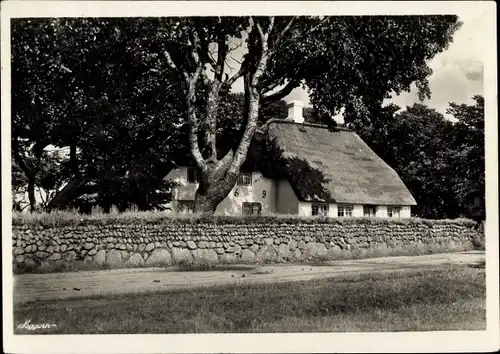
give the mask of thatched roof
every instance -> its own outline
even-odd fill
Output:
[[[368,147],[356,133],[344,128],[338,127],[333,131],[324,126],[313,124],[300,124],[285,120],[271,120],[263,128],[260,133],[266,136],[268,150],[265,156],[274,174],[287,179],[299,198],[304,201],[321,201],[335,203],[369,204],[380,205],[416,205],[415,200],[396,172]]]

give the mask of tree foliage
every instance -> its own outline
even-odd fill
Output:
[[[451,103],[448,113],[454,116],[456,122],[449,121],[440,113],[421,104],[415,104],[398,113],[399,107],[392,105],[382,108],[377,115],[372,118],[371,125],[351,124],[351,126],[385,162],[395,169],[414,196],[418,204],[413,210],[417,216],[428,218],[448,218],[465,217],[481,220],[485,218],[484,161],[484,99],[479,96],[474,96],[475,104],[471,105]]]
[[[13,118],[13,145],[19,146],[21,141],[26,141],[33,145],[34,155],[39,155],[49,145],[60,147],[70,147],[70,176],[76,181],[53,201],[53,207],[63,207],[90,188],[100,196],[94,202],[106,206],[112,203],[127,204],[137,203],[141,208],[151,208],[150,193],[163,196],[160,201],[168,200],[167,194],[160,192],[168,189],[163,180],[166,171],[172,166],[174,157],[180,157],[183,151],[182,106],[178,100],[161,62],[155,59],[159,55],[152,50],[157,43],[147,43],[137,37],[142,30],[138,23],[132,23],[125,19],[76,19],[59,19],[15,20],[12,31],[13,39],[12,83],[13,87],[12,114]],[[68,198],[63,197],[69,190],[73,191]]]
[[[426,61],[446,48],[459,24],[456,16],[407,16],[407,17],[246,17],[169,18],[165,22],[166,33],[160,32],[165,40],[165,55],[173,74],[178,76],[177,82],[187,106],[186,118],[190,126],[189,139],[191,154],[200,171],[201,178],[196,197],[195,211],[213,212],[231,189],[248,152],[248,148],[258,123],[259,104],[283,98],[300,85],[307,86],[317,112],[334,114],[344,106],[349,122],[357,120],[365,121],[390,93],[409,90],[412,83],[416,83],[422,96],[430,95],[426,78],[432,73]],[[245,99],[243,126],[238,141],[233,148],[219,156],[217,148],[217,114],[221,98],[240,77],[244,79]],[[238,71],[230,75],[225,71],[227,55],[232,51],[230,43],[236,41],[243,41],[247,49]],[[200,113],[196,108],[199,101],[205,102],[205,109]],[[198,90],[200,80],[208,86],[208,90]],[[198,138],[201,130],[204,138]]]
[[[12,24],[12,84],[13,150],[16,163],[34,184],[33,171],[23,167],[23,156],[28,152],[39,159],[46,146],[70,147],[69,162],[63,166],[73,179],[49,202],[49,208],[64,207],[84,194],[98,193],[94,202],[106,206],[119,200],[122,209],[134,203],[146,210],[170,198],[163,177],[175,164],[190,158],[200,170],[201,181],[196,196],[196,210],[211,213],[232,188],[247,154],[256,127],[271,116],[280,115],[285,105],[281,100],[297,87],[307,87],[315,108],[314,120],[322,121],[345,107],[348,122],[366,124],[388,94],[407,90],[415,82],[422,95],[429,95],[427,79],[431,72],[425,61],[446,48],[459,24],[456,16],[384,16],[380,17],[234,17],[17,19]],[[237,69],[228,71],[228,61],[239,46],[246,49]],[[244,81],[244,92],[240,95],[230,95],[231,89],[238,79]]]

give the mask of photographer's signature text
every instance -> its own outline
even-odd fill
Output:
[[[55,324],[41,323],[39,324],[31,323],[31,319],[29,319],[25,321],[25,322],[18,325],[17,328],[20,329],[30,330],[31,331],[41,329],[48,329],[57,327],[57,325]]]

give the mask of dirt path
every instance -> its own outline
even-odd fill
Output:
[[[61,299],[102,294],[118,294],[180,289],[221,284],[242,283],[280,282],[306,280],[329,277],[354,273],[374,271],[397,271],[432,266],[442,264],[475,264],[485,260],[484,252],[472,251],[468,252],[402,257],[389,257],[358,260],[351,260],[299,265],[227,266],[225,270],[201,271],[183,271],[173,268],[152,268],[87,271],[75,273],[31,274],[18,275],[14,277],[14,303],[38,300]]]

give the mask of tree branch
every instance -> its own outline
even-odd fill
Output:
[[[190,147],[191,153],[198,166],[202,171],[206,171],[206,165],[204,161],[203,157],[199,148],[198,139],[198,133],[199,123],[197,118],[196,109],[194,105],[196,98],[196,85],[200,75],[203,66],[200,61],[195,72],[192,77],[188,81],[188,85],[186,95],[186,102],[188,109],[188,121],[190,125],[190,130],[189,137]]]
[[[167,61],[168,66],[170,67],[172,71],[176,72],[182,75],[186,83],[189,84],[189,78],[188,74],[184,71],[181,72],[176,65],[172,59],[172,58],[169,52],[165,48],[164,53],[164,55]]]
[[[191,41],[192,42],[191,49],[191,57],[193,58],[194,62],[197,65],[197,67],[200,62],[200,58],[198,53],[199,45],[200,41],[197,32],[194,30],[193,29],[190,33]]]
[[[245,115],[247,119],[244,131],[239,144],[237,148],[228,171],[229,174],[237,174],[245,160],[253,137],[257,126],[258,115],[260,96],[257,87],[260,78],[265,71],[269,55],[268,48],[268,39],[274,25],[274,17],[271,17],[269,26],[265,34],[258,23],[256,25],[257,31],[259,32],[261,43],[260,57],[254,73],[247,72],[245,76],[245,94],[248,98],[248,110]],[[252,23],[254,19],[250,18]]]
[[[291,28],[297,17],[295,16],[291,18],[287,25],[281,32],[277,38],[274,44],[274,46],[277,46],[281,40],[282,40],[285,35]]]
[[[34,177],[34,173],[27,165],[20,153],[16,138],[11,140],[13,140],[11,146],[14,157],[14,159],[18,165],[23,171],[26,174],[27,178],[32,178]]]
[[[235,81],[236,81],[240,78],[246,73],[248,69],[245,67],[243,62],[238,72],[234,74],[234,75],[224,82],[224,86],[226,86],[229,88],[233,85]]]
[[[258,83],[260,78],[264,72],[267,63],[268,57],[268,41],[269,35],[273,29],[275,17],[270,17],[270,23],[267,31],[264,33],[259,23],[256,23],[256,27],[258,32],[260,36],[261,46],[261,53],[259,62],[255,71],[252,76],[252,79],[250,84],[254,89]]]
[[[308,30],[303,33],[305,34],[309,34],[313,32],[324,24],[324,23],[328,21],[328,17],[326,16],[322,19],[321,19],[319,23],[315,26]]]
[[[299,87],[300,83],[296,81],[292,80],[291,80],[280,90],[276,92],[271,94],[268,91],[267,94],[262,95],[261,101],[264,103],[276,101],[282,99],[291,93],[295,88]]]

